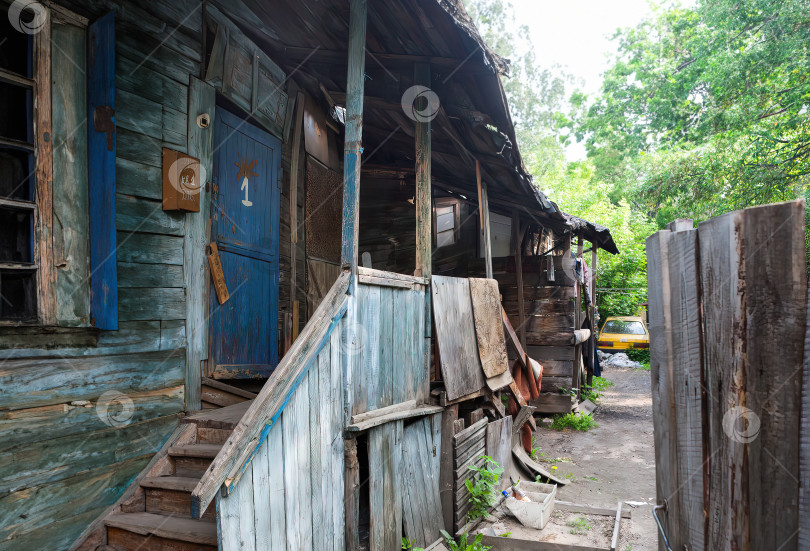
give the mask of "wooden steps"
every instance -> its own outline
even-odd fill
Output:
[[[217,549],[216,511],[213,505],[207,509],[200,520],[191,519],[191,493],[251,403],[245,402],[218,409],[208,409],[185,418],[163,448],[106,517],[99,519],[97,528],[87,534],[75,551],[212,551]]]
[[[230,406],[254,399],[256,394],[213,379],[203,377],[201,383],[201,404],[203,409],[210,409]]]
[[[170,551],[217,550],[216,522],[175,517],[145,512],[141,513],[129,513],[113,515],[105,520],[108,537],[108,546],[121,551],[154,550]]]

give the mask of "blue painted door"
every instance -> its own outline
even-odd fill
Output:
[[[216,241],[230,299],[220,306],[212,286],[210,290],[210,356],[214,378],[249,378],[268,377],[278,362],[279,221],[280,213],[281,144],[279,140],[253,125],[218,107],[215,122],[212,204],[212,238]]]

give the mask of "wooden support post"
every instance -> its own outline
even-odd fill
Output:
[[[432,211],[431,168],[431,121],[416,121],[415,144],[415,162],[416,184],[415,202],[416,208],[416,276],[429,277],[432,272],[431,265],[432,243]],[[416,63],[414,69],[414,80],[416,84],[429,87],[431,82],[430,64]]]
[[[296,96],[294,117],[293,122],[294,128],[291,146],[289,202],[290,201],[290,284],[289,308],[292,319],[292,327],[290,345],[297,338],[299,318],[299,303],[297,299],[297,260],[298,238],[298,190],[300,182],[300,152],[302,139],[305,96],[303,92],[298,92]]]
[[[576,389],[576,396],[579,400],[580,393],[579,391],[582,367],[582,344],[575,344],[575,351],[574,372],[572,376],[572,389]],[[576,287],[575,312],[575,331],[580,329],[582,324],[582,286],[577,280]],[[583,257],[583,238],[581,233],[577,239],[577,248],[576,259],[580,261]]]
[[[365,70],[365,55],[367,12],[367,0],[350,0],[346,109],[344,160],[344,183],[341,262],[344,269],[347,267],[356,274],[358,254],[359,206],[362,142],[362,126]]]
[[[482,236],[484,243],[486,274],[486,278],[493,278],[491,247],[490,222],[486,182],[482,181],[480,162],[476,159],[476,179],[478,194],[478,198]]]
[[[415,162],[416,184],[415,200],[416,210],[416,246],[415,275],[429,279],[432,274],[432,217],[431,146],[431,120],[416,121],[415,138]],[[425,294],[424,352],[425,386],[420,395],[423,401],[428,400],[431,365],[432,331],[431,294],[428,289]],[[414,82],[419,85],[431,87],[431,66],[426,63],[416,63],[414,67]],[[426,101],[425,97],[417,101]],[[421,109],[425,106],[416,106]]]
[[[520,337],[521,344],[524,350],[526,349],[526,319],[524,298],[523,285],[522,254],[522,242],[523,232],[520,226],[520,217],[518,209],[512,210],[512,238],[516,269],[516,282],[518,291],[517,295],[518,299],[519,325],[518,329]]]
[[[595,313],[596,311],[596,299],[595,295],[596,283],[597,252],[598,246],[594,243],[591,250],[590,283],[590,293],[591,303],[589,311],[592,332],[595,336],[598,329]],[[587,385],[592,388],[593,382],[593,369],[590,369],[587,374]],[[596,362],[596,352],[597,348],[596,343],[597,338],[594,338],[593,357],[593,362]]]

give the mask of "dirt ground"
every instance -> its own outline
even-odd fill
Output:
[[[646,503],[631,508],[632,519],[623,519],[617,551],[657,551],[657,530],[652,514],[652,506],[655,501],[655,471],[650,372],[642,369],[613,369],[603,370],[603,376],[614,383],[600,398],[594,417],[599,426],[587,432],[558,431],[538,426],[535,444],[540,447],[541,458],[546,467],[556,466],[556,475],[572,480],[569,484],[558,489],[557,500],[615,509],[617,501]],[[603,546],[611,539],[613,522],[612,518],[557,511],[539,539],[561,543]],[[581,517],[588,528],[579,523],[579,534],[571,535]]]

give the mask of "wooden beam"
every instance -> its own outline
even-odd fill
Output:
[[[518,330],[520,335],[520,341],[524,351],[526,348],[526,320],[523,287],[522,254],[522,246],[521,248],[523,234],[520,227],[520,215],[518,209],[512,210],[512,234],[513,248],[515,260],[518,292],[518,302],[519,324]]]
[[[575,353],[574,370],[572,376],[572,390],[576,389],[576,397],[579,398],[580,394],[579,388],[580,386],[580,379],[582,367],[582,346],[578,342],[575,346]],[[582,322],[582,314],[581,310],[582,296],[582,285],[577,281],[576,286],[575,313],[575,332],[581,329]],[[583,237],[581,233],[577,236],[577,247],[576,260],[582,260],[583,256]]]
[[[367,0],[350,0],[348,52],[347,89],[344,157],[344,184],[341,263],[344,267],[349,266],[352,272],[356,272],[358,255],[360,182],[362,150],[362,126],[365,70],[365,56],[367,13]]]
[[[303,125],[305,96],[303,92],[297,92],[295,103],[295,112],[293,121],[294,127],[291,145],[289,189],[290,213],[290,286],[289,307],[292,320],[291,344],[298,335],[298,303],[296,299],[297,291],[297,259],[298,237],[298,191],[300,176],[300,153],[303,131]]]
[[[416,189],[415,195],[416,215],[416,275],[423,277],[429,277],[432,272],[431,263],[432,245],[432,201],[431,178],[431,124],[430,120],[416,122],[415,149]],[[414,81],[419,85],[430,87],[431,83],[430,65],[419,63],[414,66]],[[416,101],[423,101],[423,97]]]
[[[595,298],[596,280],[597,254],[598,246],[594,243],[591,249],[590,286],[590,292],[591,302],[589,315],[590,317],[592,331],[596,334],[598,329],[595,315],[596,311],[596,296]],[[593,382],[593,369],[590,369],[587,374],[587,385],[592,388]],[[594,356],[593,361],[596,362],[596,344],[594,341],[594,349],[592,352]]]
[[[618,544],[619,535],[622,516],[622,503],[620,500],[617,504],[617,507],[615,519],[614,526],[610,547],[610,551],[616,551]]]
[[[346,427],[346,432],[361,432],[377,426],[395,421],[435,414],[443,411],[442,406],[421,406],[410,409],[398,409],[385,414],[373,416],[357,423],[353,417],[352,424]]]
[[[490,230],[489,209],[486,182],[482,181],[480,162],[476,159],[476,179],[478,194],[479,207],[481,228],[484,245],[486,269],[486,278],[492,278],[493,274],[491,250],[491,239]]]

